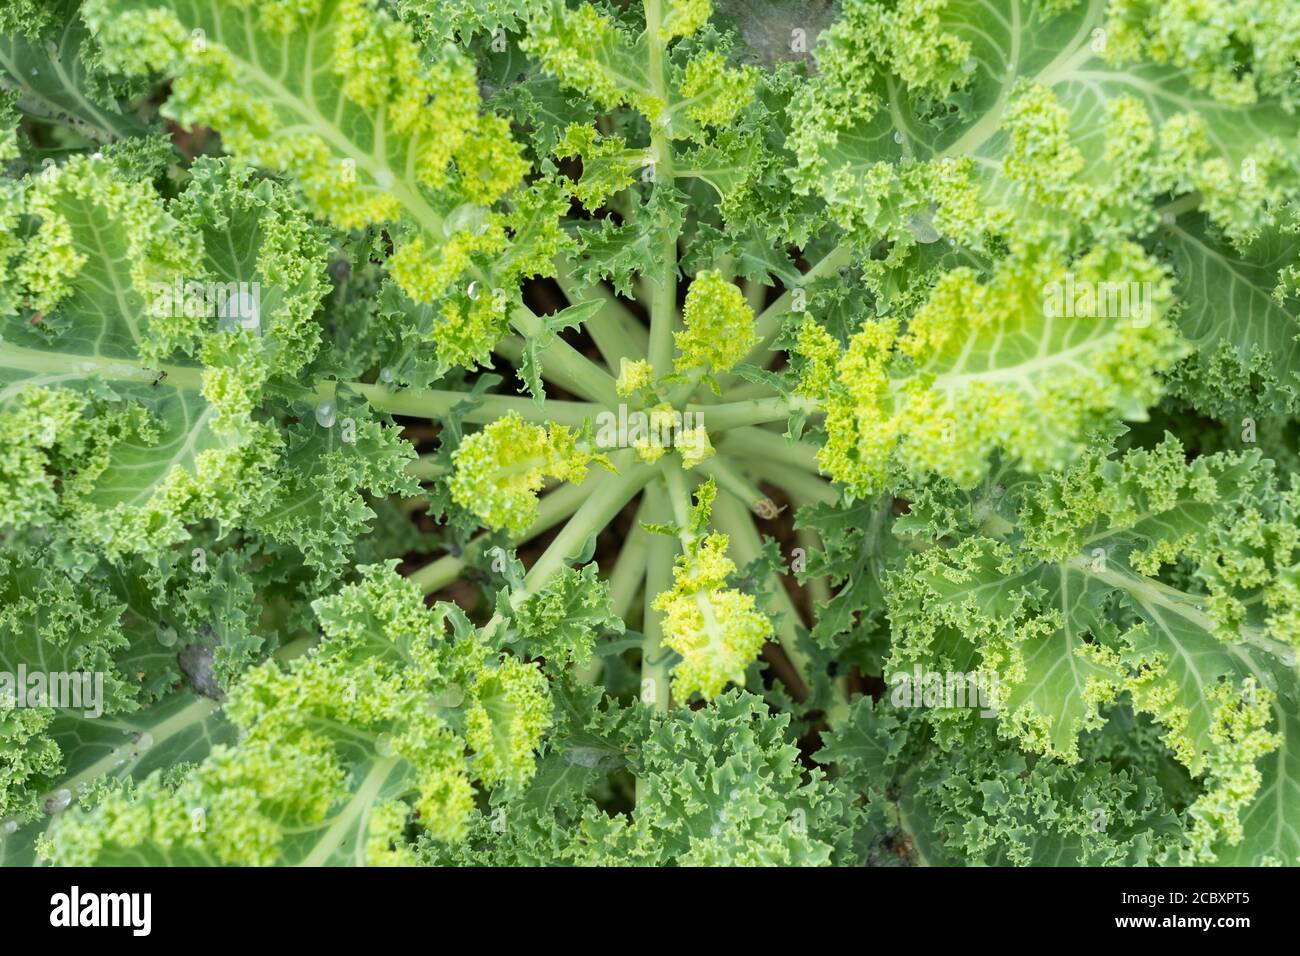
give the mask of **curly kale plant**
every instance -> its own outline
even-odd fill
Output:
[[[0,7],[0,854],[4,864],[253,865],[1133,865],[1300,864],[1300,299],[1300,6],[1288,0],[756,0],[11,0]]]

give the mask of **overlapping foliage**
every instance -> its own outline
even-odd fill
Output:
[[[467,865],[1300,864],[1300,303],[1300,9],[1283,0],[844,0],[840,3],[540,0],[21,0],[0,10],[0,672],[90,672],[102,678],[102,712],[0,694],[0,859],[8,864]]]

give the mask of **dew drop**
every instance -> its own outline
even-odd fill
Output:
[[[72,793],[68,788],[63,788],[56,791],[47,798],[44,803],[44,809],[49,813],[53,814],[61,812],[67,808],[72,802]]]
[[[146,732],[142,732],[134,738],[135,746],[139,752],[144,752],[151,748],[154,744],[154,739],[150,733]]]
[[[178,637],[175,628],[165,622],[161,622],[158,627],[157,632],[157,638],[160,644],[165,647],[172,647],[177,643]]]
[[[472,301],[477,300],[478,296],[478,283],[475,281],[471,281],[466,289],[466,296]]]
[[[893,139],[896,144],[902,144],[904,140],[903,132],[899,131],[895,131],[893,135]]]
[[[381,369],[379,376],[381,381],[385,383],[392,383],[395,378],[394,370],[390,367],[385,367]]]
[[[464,690],[457,684],[451,684],[439,693],[433,696],[434,705],[438,707],[453,708],[460,706],[463,702],[465,697]]]
[[[0,824],[0,834],[6,835],[11,835],[18,829],[18,825],[15,820],[9,819]]]
[[[336,407],[332,401],[323,401],[315,408],[315,417],[318,424],[324,428],[331,428],[335,423],[337,416],[337,412]]]
[[[486,231],[488,211],[486,207],[472,203],[464,203],[454,208],[444,221],[444,232],[449,237],[458,232],[470,231],[476,234],[481,234]]]
[[[563,758],[566,764],[573,766],[578,766],[589,769],[594,769],[599,767],[604,757],[602,751],[594,747],[575,747],[565,752]]]
[[[961,68],[964,73],[969,74],[973,73],[977,68],[977,62],[973,57],[969,57],[961,63]]]
[[[392,737],[387,734],[382,734],[375,740],[375,748],[376,752],[380,757],[387,758],[392,757],[394,752],[394,747]]]
[[[942,237],[936,229],[928,215],[914,212],[909,218],[907,227],[917,242],[923,244],[929,244],[937,241]]]
[[[710,834],[712,837],[716,837],[720,836],[721,832],[721,827],[715,823],[710,826]]]

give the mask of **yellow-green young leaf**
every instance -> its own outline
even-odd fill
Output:
[[[990,457],[997,452],[1033,471],[1063,467],[1078,452],[1091,430],[1117,417],[1140,421],[1160,394],[1159,374],[1185,352],[1165,317],[1170,295],[1167,273],[1133,244],[1102,244],[1071,263],[1053,241],[1018,241],[986,280],[969,267],[944,272],[903,329],[896,318],[866,321],[839,354],[828,334],[805,326],[795,349],[806,361],[799,388],[825,408],[827,439],[817,456],[822,469],[859,497],[875,493],[899,477],[938,474],[968,488],[985,474]]]
[[[683,315],[684,330],[674,334],[678,353],[674,366],[679,373],[701,368],[710,374],[728,371],[749,353],[757,341],[753,313],[739,288],[716,270],[698,273],[688,290]]]
[[[526,784],[534,772],[534,753],[550,723],[551,705],[545,678],[536,666],[507,657],[497,669],[481,672],[473,688],[474,702],[468,710],[466,718],[466,742],[476,753],[475,774],[489,787],[500,783],[519,788]]]
[[[644,153],[628,149],[620,136],[600,136],[593,127],[572,124],[566,128],[564,137],[555,148],[555,156],[562,158],[575,158],[581,160],[582,172],[580,180],[572,189],[573,194],[588,210],[596,210],[612,195],[632,184],[634,170],[643,163]]]
[[[697,32],[711,14],[709,0],[682,0],[660,6],[661,23],[651,24],[635,36],[615,18],[585,1],[573,9],[561,0],[544,0],[533,14],[520,47],[565,86],[580,91],[606,109],[626,105],[638,111],[672,139],[705,139],[707,127],[722,126],[732,121],[754,98],[760,74],[752,67],[732,67],[718,50],[695,51],[681,64],[666,59],[662,48],[674,39]]]
[[[727,556],[728,536],[720,533],[703,534],[714,493],[712,478],[699,491],[690,543],[673,568],[673,587],[655,597],[652,607],[662,613],[663,644],[683,656],[673,671],[673,694],[682,702],[698,691],[706,700],[718,696],[729,683],[744,684],[745,669],[754,661],[766,640],[773,634],[772,623],[758,606],[754,596],[727,585],[737,568]]]
[[[603,457],[592,452],[573,429],[555,424],[545,427],[527,422],[513,412],[465,438],[452,456],[454,472],[450,480],[451,498],[492,528],[521,532],[531,524],[537,509],[537,498],[547,478],[580,483],[592,462],[607,464]]]
[[[548,72],[554,75],[565,85],[576,89],[604,107],[613,107],[627,103],[654,120],[667,105],[653,90],[648,66],[649,54],[645,36],[634,39],[611,17],[587,2],[570,9],[562,0],[544,0],[532,14],[522,48]]]
[[[616,390],[620,396],[629,397],[644,389],[652,387],[654,383],[654,369],[645,359],[630,360],[625,357],[621,360],[619,376],[616,381]]]
[[[699,30],[709,19],[713,12],[710,0],[668,0],[667,8],[661,25],[658,30],[658,37],[663,43],[673,38],[689,36]]]

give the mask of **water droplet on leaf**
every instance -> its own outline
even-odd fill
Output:
[[[177,643],[178,637],[175,628],[165,622],[159,624],[157,631],[157,638],[160,644],[165,647],[172,647]]]
[[[435,707],[454,708],[459,706],[463,703],[465,695],[463,689],[457,684],[451,684],[443,690],[432,697]]]
[[[488,212],[486,207],[472,203],[464,203],[454,208],[444,221],[444,232],[449,237],[458,232],[469,231],[475,234],[481,234],[486,231]]]
[[[335,423],[337,416],[337,412],[336,407],[332,401],[323,401],[315,408],[315,418],[319,425],[324,428],[331,428]]]
[[[594,769],[600,766],[606,754],[598,748],[592,747],[584,747],[578,746],[565,751],[563,757],[566,764],[572,766],[578,766],[589,769]]]
[[[67,808],[72,802],[72,793],[69,789],[63,788],[56,791],[47,798],[44,803],[44,808],[47,812],[52,814],[61,812]]]
[[[936,230],[929,216],[921,213],[914,213],[909,218],[907,227],[918,243],[927,244],[938,241],[941,237],[940,233]]]

